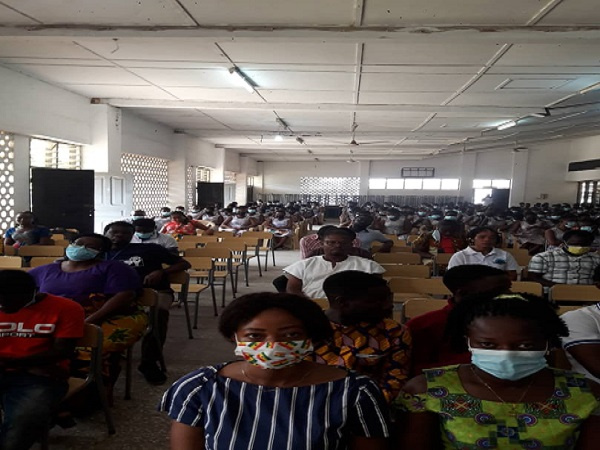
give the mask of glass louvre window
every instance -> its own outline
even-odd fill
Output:
[[[31,138],[30,141],[30,167],[36,167],[55,168],[77,170],[81,169],[81,146],[72,144],[60,143],[55,141]]]
[[[460,179],[442,179],[441,182],[441,190],[459,190],[460,183]]]
[[[385,189],[386,187],[386,179],[384,178],[382,179],[369,179],[369,189]]]
[[[396,179],[397,178],[389,178],[391,179],[387,179],[387,189],[404,189],[404,179],[400,178]]]
[[[423,189],[426,190],[440,190],[441,186],[441,179],[423,179]]]

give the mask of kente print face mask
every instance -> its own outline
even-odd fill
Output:
[[[300,363],[306,355],[312,353],[314,348],[310,339],[293,341],[277,342],[247,342],[239,341],[236,335],[236,341],[237,345],[234,353],[239,356],[251,364],[266,369],[282,369]]]

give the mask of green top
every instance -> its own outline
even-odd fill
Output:
[[[442,368],[423,371],[427,381],[427,393],[418,395],[403,393],[395,400],[394,407],[405,412],[432,412],[439,415],[444,449],[528,449],[567,450],[575,447],[581,424],[591,415],[600,415],[600,402],[591,391],[588,381],[583,375],[551,368],[554,374],[555,384],[554,394],[544,402],[532,403],[504,403],[478,399],[467,393],[462,385],[458,373],[458,366],[450,366]]]

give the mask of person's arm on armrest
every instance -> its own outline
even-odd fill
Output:
[[[286,288],[286,292],[299,295],[303,295],[303,291],[302,290],[303,284],[302,280],[292,275],[288,274],[285,275],[288,279],[288,280]]]
[[[195,450],[204,449],[205,447],[204,429],[200,427],[194,427],[173,421],[171,425],[170,438],[170,448],[173,450]]]

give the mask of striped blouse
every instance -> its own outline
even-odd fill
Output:
[[[166,411],[173,420],[191,426],[204,428],[206,450],[233,450],[332,449],[347,449],[351,435],[369,437],[388,437],[388,413],[386,403],[375,383],[368,378],[351,372],[345,378],[315,385],[285,388],[268,387],[247,383],[221,376],[217,373],[225,364],[199,369],[181,378],[166,391],[159,406],[159,410]]]

